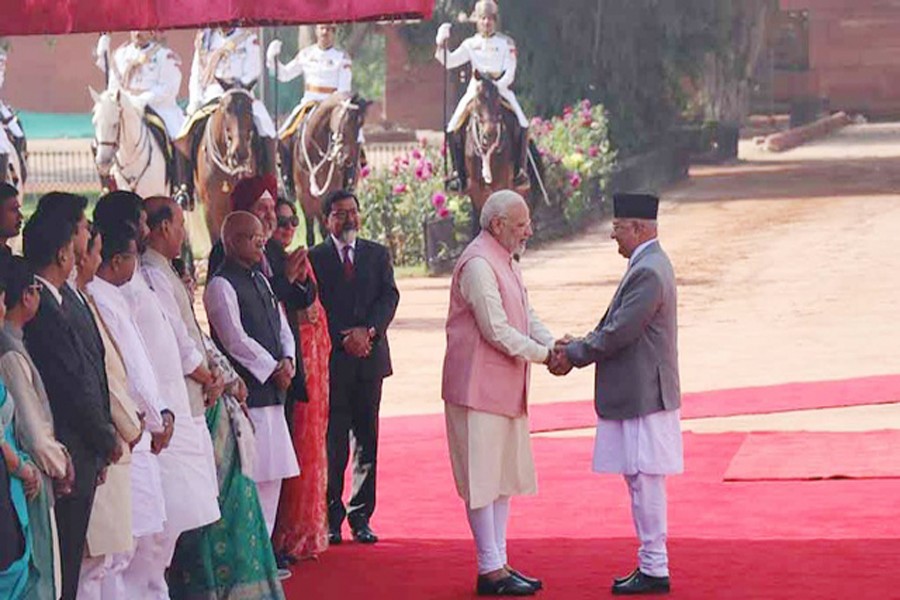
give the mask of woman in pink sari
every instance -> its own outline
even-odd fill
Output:
[[[280,561],[289,563],[304,559],[313,559],[328,546],[326,491],[327,475],[326,438],[329,408],[329,360],[331,345],[325,312],[318,299],[308,309],[289,316],[292,325],[298,330],[306,375],[308,403],[294,403],[291,419],[292,433],[296,455],[301,467],[301,476],[285,480],[282,489],[273,541],[273,546]],[[277,228],[273,236],[286,249],[292,242],[299,222],[295,207],[283,198],[279,198],[276,206]],[[310,277],[315,278],[311,270]]]

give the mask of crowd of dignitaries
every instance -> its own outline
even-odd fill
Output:
[[[254,176],[239,183],[232,196],[234,210],[227,218],[213,250],[203,302],[210,326],[207,332],[194,312],[195,280],[179,257],[185,240],[185,216],[179,204],[166,197],[143,198],[121,190],[99,198],[90,215],[85,197],[55,192],[42,196],[26,224],[16,189],[0,184],[0,489],[0,598],[283,598],[279,569],[339,542],[345,517],[356,542],[377,542],[369,522],[375,508],[378,416],[383,378],[391,374],[387,332],[400,299],[387,249],[357,237],[361,219],[355,195],[341,191],[326,199],[327,240],[312,250],[288,250],[298,221],[293,205],[277,199],[274,179]],[[350,434],[354,440],[353,490],[347,507],[343,500],[343,476],[350,458]],[[22,231],[22,257],[8,245]]]

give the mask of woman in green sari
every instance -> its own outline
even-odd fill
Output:
[[[224,394],[205,413],[213,443],[219,488],[220,520],[210,525],[180,535],[173,562],[168,571],[169,594],[173,600],[284,600],[284,594],[277,576],[277,569],[254,481],[245,474],[245,466],[255,464],[248,454],[254,447],[251,425],[242,405],[247,393],[244,383],[209,338],[204,335],[207,353],[211,361],[222,373],[227,386]]]
[[[27,500],[36,497],[40,490],[41,485],[38,471],[29,461],[27,455],[19,451],[15,439],[13,428],[13,405],[7,394],[6,388],[0,381],[0,429],[2,433],[0,444],[4,464],[1,475],[5,480],[0,485],[0,518],[4,522],[0,526],[5,533],[3,541],[5,548],[2,554],[6,555],[0,568],[0,598],[15,600],[21,599],[29,586],[29,573],[32,556],[32,533],[30,527]]]

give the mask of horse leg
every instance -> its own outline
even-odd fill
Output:
[[[315,244],[315,229],[317,224],[315,216],[306,211],[304,206],[304,218],[306,226],[306,242],[307,248],[312,248]]]

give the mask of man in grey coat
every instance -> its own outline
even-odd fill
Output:
[[[667,514],[665,476],[683,472],[682,442],[679,419],[681,405],[677,350],[677,301],[675,276],[671,263],[657,240],[658,197],[639,194],[619,194],[614,197],[614,216],[612,238],[616,240],[620,254],[629,259],[628,267],[607,311],[595,329],[580,339],[568,339],[557,345],[555,374],[564,374],[572,368],[596,364],[595,405],[598,418],[593,467],[597,473],[622,473],[630,490],[634,523],[640,544],[637,568],[628,576],[615,580],[611,590],[615,594],[667,593],[670,588],[667,551]]]

